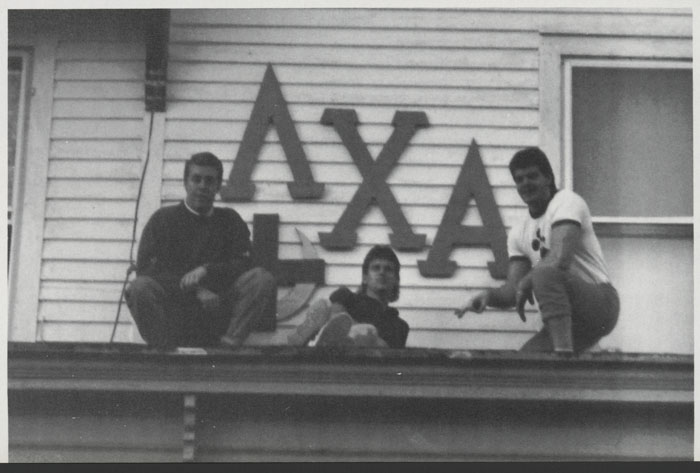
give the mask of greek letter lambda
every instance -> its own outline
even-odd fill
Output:
[[[319,233],[320,245],[327,249],[349,249],[355,245],[357,238],[356,230],[369,205],[375,201],[383,213],[394,233],[389,235],[391,245],[400,250],[421,250],[425,244],[426,234],[414,234],[393,194],[386,183],[386,179],[418,128],[430,126],[425,112],[408,112],[396,111],[392,123],[395,128],[390,138],[385,144],[375,162],[369,152],[357,129],[358,117],[354,109],[337,109],[329,108],[324,110],[321,123],[334,126],[364,179],[331,233]]]
[[[324,184],[315,182],[308,162],[277,79],[271,64],[268,64],[259,92],[235,159],[234,164],[227,182],[219,192],[223,201],[252,201],[255,191],[255,185],[251,180],[252,172],[270,126],[275,125],[284,151],[295,181],[286,183],[293,199],[317,199],[323,195]]]

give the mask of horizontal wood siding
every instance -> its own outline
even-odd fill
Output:
[[[175,10],[172,16],[163,190],[163,203],[174,203],[184,196],[180,177],[184,160],[195,151],[210,150],[225,161],[225,176],[230,172],[268,62],[273,65],[315,179],[325,184],[325,193],[319,201],[293,202],[285,183],[293,179],[274,126],[269,131],[252,176],[257,188],[253,203],[231,203],[250,225],[255,212],[280,214],[280,258],[300,258],[300,245],[294,228],[304,231],[327,263],[327,286],[316,291],[314,298],[325,297],[340,284],[359,285],[362,259],[372,245],[388,243],[389,228],[379,207],[371,206],[358,230],[358,245],[350,251],[327,251],[319,246],[318,232],[330,232],[362,181],[361,175],[334,129],[319,122],[325,108],[353,108],[358,114],[360,134],[375,159],[392,132],[391,121],[396,110],[425,111],[431,126],[418,130],[387,180],[414,232],[427,234],[427,246],[422,252],[400,252],[402,291],[397,306],[412,328],[408,346],[447,348],[517,348],[541,325],[532,310],[525,325],[512,313],[494,311],[457,320],[452,313],[474,290],[500,284],[490,277],[485,264],[494,258],[488,248],[456,249],[451,256],[460,267],[453,277],[442,280],[421,277],[416,262],[426,258],[472,140],[476,139],[505,226],[512,226],[525,209],[512,184],[506,163],[518,148],[539,144],[538,80],[540,31],[554,26],[563,31],[636,37],[642,34],[676,39],[691,37],[689,14],[676,11],[601,11],[391,10],[289,10]],[[478,225],[482,221],[472,201],[463,224]],[[304,319],[301,315],[283,323],[279,330],[289,329]]]
[[[76,14],[67,20],[65,30],[58,33],[48,173],[46,209],[37,334],[37,340],[108,342],[116,315],[121,287],[128,266],[133,219],[142,167],[144,140],[148,131],[144,116],[145,43],[139,17],[127,12],[118,12],[112,15],[93,16]],[[124,341],[133,339],[130,315],[124,305],[120,318],[122,323],[114,339]],[[85,26],[92,22],[101,24],[101,36],[90,33],[95,25]],[[104,279],[116,283],[106,287]]]
[[[325,108],[352,108],[359,117],[358,131],[375,159],[394,130],[391,123],[396,111],[425,111],[431,126],[418,130],[386,180],[414,232],[428,235],[425,249],[418,252],[400,252],[402,290],[396,306],[411,326],[409,347],[496,349],[516,349],[542,325],[532,307],[524,324],[511,312],[492,310],[457,320],[451,312],[476,290],[501,284],[490,276],[486,264],[494,259],[489,247],[453,249],[450,258],[459,264],[453,278],[422,278],[416,261],[426,259],[472,140],[476,140],[504,224],[509,227],[519,219],[524,209],[506,167],[515,150],[540,143],[539,50],[542,30],[610,37],[610,46],[644,36],[674,45],[689,43],[692,33],[690,12],[674,10],[400,10],[260,9],[202,10],[191,9],[171,11],[166,117],[164,133],[161,199],[163,205],[173,204],[185,197],[181,179],[184,162],[195,151],[210,150],[223,159],[225,177],[229,175],[268,63],[273,66],[316,182],[325,183],[324,197],[315,201],[293,201],[286,186],[293,178],[275,128],[270,128],[253,173],[257,193],[251,203],[221,203],[236,209],[252,229],[253,214],[279,213],[280,259],[301,258],[301,247],[296,230],[304,232],[327,264],[326,286],[316,290],[313,299],[326,297],[342,284],[355,288],[360,282],[362,258],[374,244],[388,244],[391,231],[380,208],[371,206],[358,229],[358,244],[350,251],[327,251],[320,246],[318,232],[330,232],[363,179],[335,129],[320,123]],[[60,43],[57,56],[39,312],[39,339],[70,341],[108,341],[128,260],[134,210],[142,164],[145,133],[143,87],[145,47],[136,37],[83,41],[74,36]],[[285,343],[287,334],[303,319],[303,313],[281,323],[275,334],[254,334],[249,343]],[[117,340],[134,340],[128,311],[124,305]],[[480,225],[481,217],[472,201],[463,224]]]
[[[233,205],[251,225],[254,213],[280,214],[280,258],[300,258],[300,247],[295,228],[304,232],[327,262],[326,287],[317,290],[313,299],[326,297],[341,284],[356,287],[360,281],[362,259],[373,244],[387,243],[390,230],[379,207],[371,206],[358,230],[358,245],[350,251],[327,251],[319,246],[318,231],[330,232],[363,179],[334,128],[319,123],[325,108],[352,108],[358,113],[360,133],[372,156],[376,157],[393,131],[391,123],[396,110],[424,111],[431,125],[417,132],[387,180],[414,232],[427,233],[430,246],[473,138],[479,142],[488,174],[505,219],[513,221],[522,205],[512,187],[506,163],[517,148],[537,143],[537,103],[538,36],[535,31],[507,30],[487,33],[462,27],[446,31],[432,20],[419,28],[401,12],[398,18],[381,11],[370,13],[388,19],[382,26],[359,21],[367,12],[347,11],[349,23],[337,28],[338,11],[316,10],[309,12],[319,20],[310,24],[297,10],[289,10],[290,16],[279,25],[279,11],[266,15],[248,11],[229,11],[224,25],[206,11],[173,12],[169,70],[169,102],[163,174],[163,202],[172,204],[184,196],[180,178],[184,159],[197,150],[209,149],[222,158],[228,175],[246,126],[267,64],[273,65],[315,179],[327,187],[320,201],[293,202],[285,184],[293,178],[274,127],[269,131],[252,178],[257,186],[254,202]],[[494,284],[484,266],[493,258],[488,249],[456,252],[461,268],[453,279],[426,279],[419,274],[416,260],[427,258],[428,246],[419,253],[400,253],[402,290],[397,306],[412,328],[408,346],[452,347],[485,346],[511,347],[523,342],[522,327],[496,326],[491,321],[508,319],[507,314],[496,313],[496,317],[457,321],[449,309],[463,303],[467,282],[483,288]],[[280,324],[279,332],[284,333],[304,319],[302,314]],[[479,212],[469,211],[465,223],[480,224]],[[525,329],[526,336],[537,329],[534,319]],[[479,330],[488,324],[487,335]]]

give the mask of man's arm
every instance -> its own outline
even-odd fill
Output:
[[[544,266],[553,266],[563,270],[568,270],[571,264],[576,249],[580,243],[581,237],[581,228],[579,223],[567,220],[553,223],[551,234],[551,245],[550,250],[547,254],[538,264]]]
[[[500,308],[509,308],[514,306],[516,302],[516,293],[519,282],[528,274],[531,269],[531,264],[529,260],[524,258],[512,258],[509,262],[507,278],[505,283],[501,286],[497,288],[490,288],[478,293],[469,300],[462,308],[455,310],[455,314],[460,318],[469,310],[477,313],[481,313],[488,306]]]
[[[225,209],[228,213],[228,221],[225,226],[224,235],[226,243],[224,252],[219,260],[210,262],[202,266],[198,274],[192,276],[197,280],[196,284],[203,284],[216,292],[231,285],[241,275],[252,267],[250,254],[251,248],[251,233],[246,224],[236,212],[230,209]]]
[[[578,222],[566,220],[557,222],[553,225],[550,238],[551,246],[549,251],[537,266],[548,266],[555,267],[564,271],[568,270],[571,264],[576,249],[580,242],[581,234],[581,230]],[[515,301],[516,310],[523,321],[525,320],[524,309],[526,301],[533,302],[533,284],[531,274],[527,274],[516,286]]]
[[[154,272],[157,258],[157,247],[158,249],[156,230],[156,218],[154,214],[149,220],[142,231],[137,254],[136,269],[138,275],[145,275],[152,276]]]

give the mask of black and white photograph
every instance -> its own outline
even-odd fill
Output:
[[[471,2],[204,2],[9,3],[5,11],[7,38],[7,290],[0,460],[12,463],[124,463],[690,461],[696,456],[694,410],[694,296],[700,285],[694,276],[693,49],[694,10],[690,2],[533,2],[520,4]]]

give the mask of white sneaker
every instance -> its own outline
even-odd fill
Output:
[[[312,304],[307,311],[305,320],[298,326],[294,332],[289,335],[287,339],[289,344],[293,346],[305,346],[318,332],[328,321],[330,317],[330,303],[324,299],[321,299]]]
[[[354,324],[349,331],[348,336],[352,341],[354,346],[365,347],[388,347],[388,344],[383,339],[379,337],[376,327],[373,324]]]
[[[354,322],[351,316],[345,312],[340,313],[334,314],[320,332],[317,340],[315,346],[340,346],[351,345],[353,341],[347,336]]]

